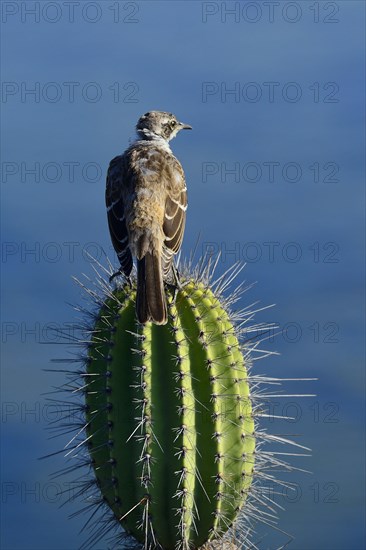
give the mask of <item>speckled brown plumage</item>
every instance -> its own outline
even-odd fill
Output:
[[[170,149],[168,142],[182,129],[191,127],[180,122],[170,113],[152,111],[139,119],[136,127],[139,138],[121,155],[114,158],[111,162],[107,173],[106,200],[110,235],[124,274],[128,277],[132,269],[134,257],[137,261],[137,301],[136,308],[138,321],[142,323],[151,320],[157,324],[165,324],[167,320],[167,310],[164,286],[164,281],[172,282],[172,264],[174,255],[178,253],[182,243],[185,225],[187,202],[186,186],[183,168]]]

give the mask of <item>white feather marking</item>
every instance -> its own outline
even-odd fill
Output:
[[[182,205],[180,201],[175,199],[171,198],[172,203],[173,202],[180,208],[184,211],[188,210],[187,209],[187,205]]]
[[[112,203],[107,209],[107,213],[108,212],[118,203],[120,199],[118,199]]]

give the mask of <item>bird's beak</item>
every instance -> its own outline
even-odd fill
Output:
[[[192,129],[192,126],[189,125],[184,123],[180,122],[180,126],[181,124],[182,129]]]

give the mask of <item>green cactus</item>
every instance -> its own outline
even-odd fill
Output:
[[[310,449],[286,437],[267,433],[266,428],[258,425],[258,418],[270,416],[273,420],[282,419],[267,414],[263,403],[272,398],[306,397],[298,392],[294,395],[277,390],[281,379],[248,373],[251,362],[274,353],[262,349],[261,342],[271,337],[273,324],[251,324],[255,313],[249,306],[235,311],[233,307],[246,289],[242,284],[228,292],[231,284],[244,266],[235,265],[217,279],[213,279],[218,260],[203,259],[195,266],[190,262],[181,268],[182,286],[177,293],[167,290],[169,317],[168,325],[137,324],[135,314],[135,285],[112,288],[109,282],[113,267],[106,268],[96,262],[94,279],[87,278],[87,284],[77,280],[87,300],[87,306],[75,306],[82,316],[71,339],[77,351],[71,358],[54,360],[62,365],[57,371],[66,375],[67,381],[58,388],[67,397],[50,400],[61,407],[62,416],[49,426],[56,436],[75,432],[61,451],[72,463],[55,473],[53,478],[78,472],[69,501],[82,498],[85,504],[70,517],[76,517],[85,512],[91,513],[82,530],[88,528],[90,535],[81,548],[89,550],[112,532],[107,546],[119,550],[123,548],[227,550],[252,547],[254,521],[276,529],[276,503],[273,499],[273,484],[289,489],[289,483],[277,478],[276,472],[297,470],[285,461],[298,455],[289,446],[301,451],[300,456]],[[69,333],[63,336],[70,343]],[[73,365],[64,369],[65,362]]]
[[[98,485],[104,499],[123,528],[147,548],[160,547],[167,550],[197,548],[209,541],[220,539],[233,525],[246,500],[252,481],[255,452],[254,421],[246,367],[238,337],[227,308],[208,286],[190,277],[175,296],[168,291],[169,321],[165,326],[135,324],[135,289],[127,286],[109,292],[98,314],[91,337],[87,370],[88,383],[86,393],[86,426],[89,451]]]

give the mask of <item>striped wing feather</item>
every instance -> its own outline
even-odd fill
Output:
[[[178,173],[180,177],[180,182],[174,186],[169,185],[165,206],[165,214],[163,226],[163,230],[165,238],[163,250],[162,265],[164,278],[168,278],[171,268],[173,255],[178,253],[181,247],[185,228],[187,203],[187,196],[183,170],[178,160],[175,167],[176,174]],[[176,177],[174,182],[177,182]]]
[[[117,156],[110,163],[107,175],[106,188],[106,202],[109,230],[113,246],[116,252],[121,265],[122,269],[126,276],[129,276],[132,270],[133,262],[131,253],[128,242],[128,234],[125,221],[125,217],[123,196],[122,192],[123,188],[124,166],[124,161],[123,156]]]

